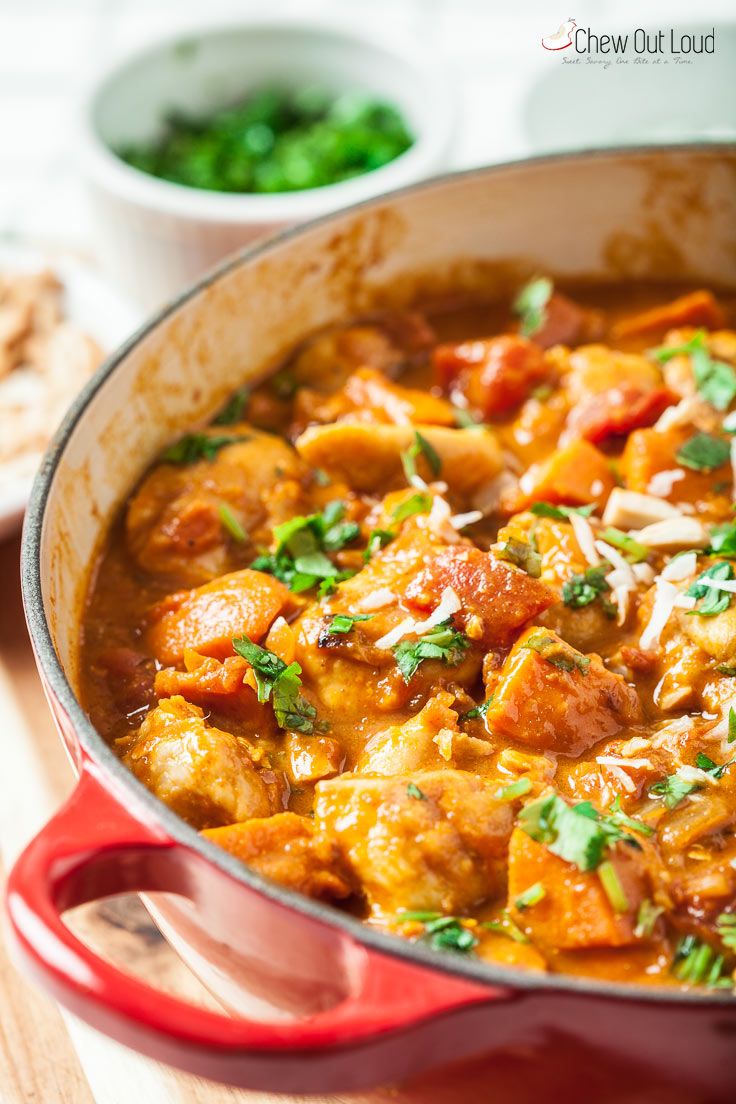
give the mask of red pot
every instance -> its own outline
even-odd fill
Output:
[[[24,538],[23,585],[30,632],[52,709],[80,777],[73,797],[23,853],[9,879],[8,907],[14,939],[28,968],[56,997],[88,1022],[141,1052],[207,1077],[250,1088],[297,1092],[355,1090],[399,1081],[453,1062],[456,1068],[403,1090],[405,1099],[440,1103],[491,1095],[495,1103],[552,1100],[725,1103],[733,1100],[736,1074],[736,1002],[731,995],[669,991],[518,972],[432,951],[373,932],[351,918],[271,884],[198,835],[143,788],[97,735],[75,697],[80,602],[103,528],[149,461],[178,430],[210,415],[234,387],[269,371],[288,348],[317,328],[376,307],[451,288],[473,291],[543,270],[568,277],[677,279],[736,286],[736,147],[606,152],[549,158],[461,174],[411,188],[300,229],[233,259],[159,315],[106,364],[71,410],[35,485]],[[187,1004],[121,972],[83,945],[62,921],[63,910],[107,894],[140,890],[165,934],[230,1013],[218,1014]]]

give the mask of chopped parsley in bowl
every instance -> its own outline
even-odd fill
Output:
[[[259,89],[239,102],[204,115],[170,113],[161,134],[153,140],[119,147],[116,152],[126,163],[147,174],[179,185],[218,192],[266,194],[300,191],[338,183],[383,167],[411,148],[414,139],[399,109],[371,96],[354,93],[334,94],[315,85],[294,91],[272,87]]]

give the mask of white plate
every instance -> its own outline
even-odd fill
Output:
[[[0,244],[0,272],[25,272],[48,268],[57,274],[64,287],[64,312],[67,318],[75,322],[97,342],[107,355],[111,352],[143,321],[140,313],[127,303],[89,267],[71,257],[47,257],[26,247]],[[22,462],[8,466],[0,465],[0,540],[9,537],[20,527],[36,469],[42,455],[38,453],[25,455]]]

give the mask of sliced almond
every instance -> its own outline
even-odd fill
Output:
[[[670,503],[642,493],[614,487],[609,497],[602,518],[604,524],[623,529],[639,529],[663,520],[680,517],[680,511]]]
[[[708,533],[702,523],[693,517],[680,517],[659,521],[640,530],[636,535],[636,540],[647,547],[658,549],[676,550],[700,548],[706,548],[710,542]]]

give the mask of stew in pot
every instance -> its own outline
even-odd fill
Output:
[[[483,303],[385,315],[318,334],[262,385],[235,394],[213,423],[175,440],[147,473],[114,526],[95,573],[83,625],[83,699],[93,721],[139,780],[203,835],[270,879],[354,913],[369,924],[447,952],[527,969],[678,986],[731,988],[736,959],[736,339],[732,301],[700,289],[560,289],[537,277],[506,304]]]

